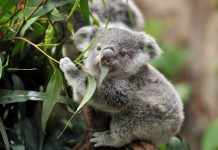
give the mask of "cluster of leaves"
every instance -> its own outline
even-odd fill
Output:
[[[63,78],[58,66],[59,64],[58,60],[61,58],[61,48],[63,43],[67,37],[68,32],[74,33],[74,23],[78,23],[74,12],[82,15],[80,18],[84,24],[89,24],[89,17],[88,0],[79,1],[65,0],[60,1],[52,0],[18,0],[1,0],[0,3],[0,88],[0,123],[2,139],[4,143],[1,143],[0,148],[11,149],[72,149],[72,145],[80,139],[83,134],[85,126],[83,119],[79,116],[74,117],[74,128],[70,122],[65,127],[70,131],[65,133],[57,141],[57,138],[67,121],[66,117],[69,117],[72,112],[78,112],[84,104],[92,95],[95,83],[90,76],[89,81],[92,91],[88,90],[88,94],[84,97],[86,101],[76,110],[75,105],[69,97],[70,91],[63,85]],[[82,57],[82,54],[77,61],[78,63]],[[60,94],[65,95],[60,97]]]

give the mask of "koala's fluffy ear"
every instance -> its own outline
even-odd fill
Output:
[[[87,48],[93,39],[96,34],[98,30],[99,29],[95,26],[86,26],[79,29],[79,30],[75,32],[74,36],[72,37],[73,41],[74,44],[79,51],[82,51]]]
[[[149,55],[151,61],[152,60],[156,58],[159,58],[160,56],[163,52],[159,46],[154,38],[147,34],[144,34],[144,36],[145,48]]]

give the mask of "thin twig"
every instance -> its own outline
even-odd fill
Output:
[[[10,27],[11,25],[12,19],[23,9],[18,9],[18,10],[14,12],[14,14],[5,22],[8,23],[6,22],[11,21],[9,24]]]
[[[24,68],[7,68],[8,71],[30,71],[37,70],[37,68],[28,68],[30,69]]]
[[[28,18],[27,16],[27,19],[25,21],[29,20],[39,8],[45,1],[46,3],[46,0],[41,0],[41,1],[38,5],[29,16]]]
[[[55,62],[59,64],[59,62],[58,61],[47,54],[40,48],[35,44],[32,42],[22,37],[15,37],[15,39],[19,39],[25,41],[33,46],[47,57]]]
[[[28,19],[24,19],[19,29],[18,30],[16,35],[19,35],[22,29],[26,23],[34,14],[45,1],[46,3],[46,0],[41,0],[41,1],[37,6],[27,18]]]

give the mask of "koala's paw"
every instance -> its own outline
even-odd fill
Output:
[[[63,57],[65,58],[60,59],[60,68],[63,72],[67,72],[73,70],[77,70],[77,68],[73,62],[67,57]]]
[[[90,138],[90,142],[94,143],[94,147],[96,147],[107,146],[108,142],[107,144],[108,141],[107,140],[108,138],[107,137],[109,133],[109,131],[102,131],[100,132],[94,132],[91,139]]]

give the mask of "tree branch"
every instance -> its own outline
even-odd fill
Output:
[[[102,112],[95,110],[89,106],[85,106],[83,109],[83,114],[87,123],[88,127],[86,134],[81,142],[76,145],[73,149],[74,150],[158,150],[154,145],[141,141],[139,141],[133,142],[120,148],[108,147],[94,148],[92,143],[90,141],[91,136],[93,131],[100,131],[105,130],[109,128],[109,125],[110,117],[106,114]]]

